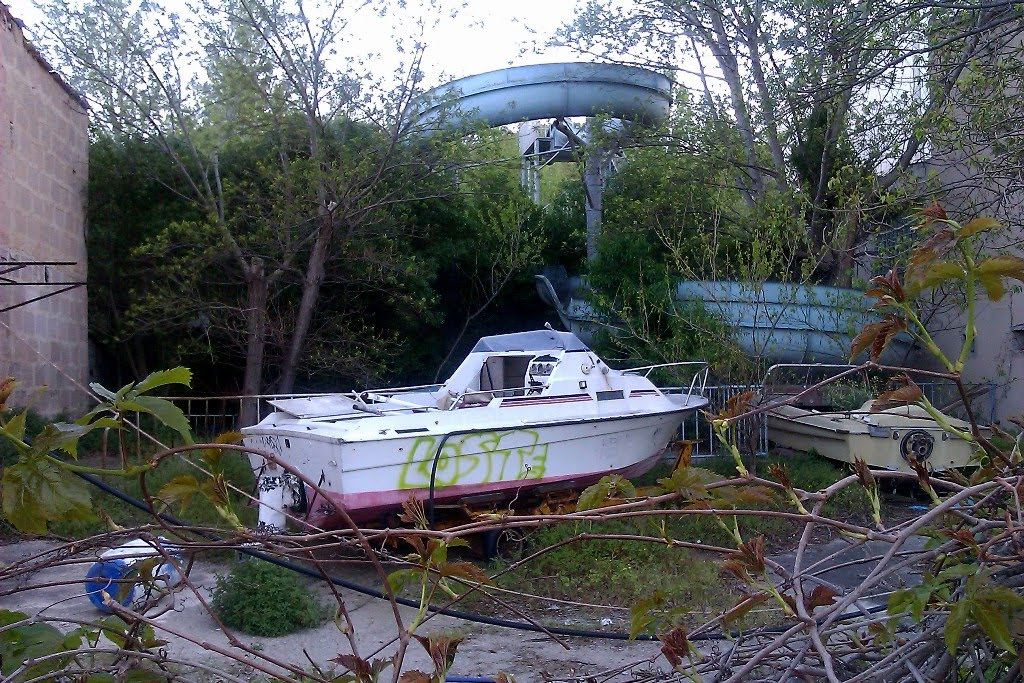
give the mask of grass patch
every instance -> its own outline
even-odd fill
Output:
[[[498,586],[544,597],[626,607],[657,592],[668,597],[667,607],[676,606],[694,614],[694,622],[702,615],[718,613],[734,605],[737,585],[720,571],[719,556],[690,549],[670,547],[666,544],[624,539],[589,539],[558,546],[498,579]],[[581,533],[631,535],[661,538],[663,534],[680,540],[732,548],[736,543],[712,516],[691,514],[668,514],[661,516],[601,522],[574,522],[539,528],[527,538],[526,555],[562,543]],[[771,463],[785,464],[795,487],[818,492],[846,475],[848,470],[816,455],[773,455],[758,457],[757,472],[766,474]],[[739,517],[739,526],[744,539],[763,534],[770,549],[788,548],[802,525],[777,517],[749,515]],[[867,521],[870,516],[870,504],[861,486],[853,485],[836,494],[826,505],[824,512],[847,521]],[[692,465],[714,471],[724,477],[736,475],[735,465],[729,457],[695,459]],[[641,487],[669,474],[667,463],[635,482]],[[785,500],[751,505],[753,509],[793,511]]]
[[[639,599],[652,596],[656,591],[670,597],[670,604],[683,605],[689,610],[706,614],[716,613],[732,604],[733,598],[716,562],[705,554],[688,549],[672,548],[662,543],[614,539],[588,539],[562,545],[499,577],[497,583],[501,587],[547,597],[627,608]],[[637,521],[615,520],[606,522],[588,522],[566,523],[539,529],[528,537],[529,552],[561,543],[581,533],[658,536],[657,523],[650,520]]]

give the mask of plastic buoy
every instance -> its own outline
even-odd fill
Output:
[[[100,555],[99,561],[93,564],[86,573],[85,588],[89,600],[99,609],[106,612],[111,611],[104,603],[104,593],[118,600],[122,606],[127,606],[134,600],[139,576],[129,577],[135,564],[148,558],[162,556],[156,545],[141,539],[136,539],[106,551]],[[173,563],[163,562],[152,569],[153,584],[162,590],[168,590],[180,581],[180,575]],[[162,551],[172,554],[177,561],[177,548],[172,545],[161,542]]]

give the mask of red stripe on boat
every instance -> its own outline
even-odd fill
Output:
[[[579,394],[575,395],[568,395],[539,398],[532,397],[520,398],[509,398],[503,399],[500,407],[512,407],[530,405],[540,405],[586,401],[594,400],[589,394]]]

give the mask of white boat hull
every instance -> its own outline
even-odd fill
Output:
[[[948,433],[933,420],[923,417],[918,413],[901,415],[896,412],[905,408],[871,414],[866,411],[833,413],[812,411],[790,406],[782,406],[767,413],[768,439],[776,445],[798,451],[814,452],[833,460],[850,463],[859,458],[875,468],[914,473],[907,456],[912,455],[932,471],[938,472],[971,466],[975,449],[972,443]],[[950,418],[960,428],[967,428],[966,424]]]
[[[529,494],[536,489],[580,488],[611,472],[634,477],[651,468],[680,427],[686,411],[540,424],[514,425],[411,436],[360,443],[333,443],[270,430],[248,430],[245,445],[277,455],[299,471],[303,477],[328,493],[328,501],[307,486],[301,523],[318,528],[332,528],[342,523],[341,507],[357,522],[369,521],[396,510],[411,497],[440,504],[483,498],[496,501]],[[263,459],[254,455],[254,466],[262,465]]]
[[[259,470],[260,524],[283,528],[288,518],[310,527],[325,528],[374,520],[399,510],[410,497],[438,504],[493,504],[550,489],[583,487],[612,472],[630,476],[647,471],[677,432],[685,416],[708,405],[701,393],[708,372],[704,363],[675,363],[667,367],[696,366],[684,394],[667,395],[646,377],[656,366],[619,371],[609,367],[570,333],[544,330],[484,337],[443,385],[272,400],[275,411],[256,426],[243,428],[244,444],[275,455],[272,460],[253,453],[252,465]],[[286,474],[273,460],[288,464],[298,475]]]

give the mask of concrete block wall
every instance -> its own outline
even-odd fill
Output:
[[[0,309],[55,291],[62,282],[86,281],[85,213],[88,170],[88,113],[84,102],[38,54],[6,7],[0,2],[0,273],[11,267],[3,262],[50,261],[74,262],[74,266],[34,266],[10,272],[3,276],[16,283],[38,282],[42,285],[0,284]],[[87,302],[85,286],[28,304],[0,315],[0,376],[11,375],[21,382],[21,390],[11,400],[22,404],[38,387],[46,385],[45,391],[35,396],[33,406],[45,414],[78,413],[89,405],[88,397],[75,383],[85,386],[88,374]]]

